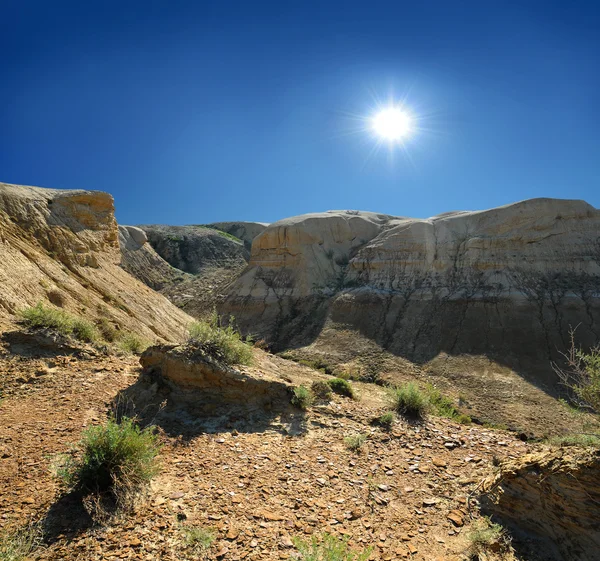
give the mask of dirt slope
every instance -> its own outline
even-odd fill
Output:
[[[114,215],[113,198],[106,193],[87,191],[66,191],[19,186],[0,183],[0,324],[7,326],[21,309],[39,302],[51,302],[71,312],[89,319],[107,318],[117,326],[137,333],[151,340],[158,339],[173,341],[181,339],[191,318],[171,304],[166,298],[158,294],[127,273],[120,265],[121,259],[118,230]]]

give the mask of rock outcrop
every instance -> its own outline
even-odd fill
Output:
[[[253,240],[266,229],[269,224],[268,223],[254,222],[218,222],[207,225],[213,228],[220,230],[234,236],[243,241],[248,250],[250,250]]]
[[[205,226],[192,226],[143,225],[138,227],[146,233],[149,243],[160,256],[172,266],[182,271],[192,274],[197,274],[208,268],[234,268],[246,265],[249,255],[242,241],[222,231]]]
[[[79,190],[58,190],[12,185],[0,183],[0,322],[7,323],[23,308],[47,301],[88,319],[107,319],[117,326],[137,333],[151,340],[158,339],[176,341],[181,339],[191,318],[179,310],[166,299],[134,278],[119,266],[121,259],[118,228],[114,216],[113,198],[108,193]],[[128,232],[131,243],[143,241],[138,232]]]
[[[268,340],[280,348],[307,344],[316,339],[324,328],[352,328],[397,355],[423,363],[443,351],[449,354],[474,353],[497,357],[517,368],[541,368],[547,375],[543,382],[552,383],[548,360],[568,345],[568,327],[580,325],[578,334],[583,345],[593,344],[600,334],[600,212],[583,201],[533,199],[485,211],[448,213],[424,220],[353,211],[334,211],[295,217],[276,222],[254,239],[249,266],[232,287],[221,311],[234,314],[242,328]]]
[[[563,559],[582,561],[596,561],[600,548],[600,451],[592,449],[582,450],[565,448],[558,450],[532,454],[505,462],[498,473],[486,479],[482,487],[481,507],[483,512],[493,516],[509,529],[516,538],[537,539],[546,559],[559,561]]]

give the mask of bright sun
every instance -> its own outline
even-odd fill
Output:
[[[411,120],[408,114],[402,110],[396,107],[391,107],[380,110],[372,119],[372,126],[377,135],[389,141],[399,140],[407,136],[411,131]]]

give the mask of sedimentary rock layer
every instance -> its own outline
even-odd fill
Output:
[[[241,327],[273,342],[280,347],[305,344],[317,337],[324,325],[354,328],[396,354],[422,362],[444,351],[450,353],[484,353],[517,363],[544,364],[567,344],[568,327],[579,325],[578,334],[581,344],[593,344],[600,334],[600,211],[580,200],[533,199],[485,211],[448,213],[425,220],[354,211],[338,211],[294,217],[272,224],[253,241],[249,266],[231,289],[222,311],[235,314]]]

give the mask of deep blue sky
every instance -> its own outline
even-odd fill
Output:
[[[224,219],[271,221],[300,213],[345,208],[423,217],[450,210],[487,208],[531,197],[582,198],[600,208],[600,7],[597,2],[569,1],[377,1],[175,2],[74,2],[21,0],[0,3],[0,181],[49,187],[106,190],[114,195],[120,223],[204,223]],[[423,129],[406,143],[406,153],[384,149],[369,158],[374,141],[351,115],[369,116],[376,100],[391,96],[405,97]]]

